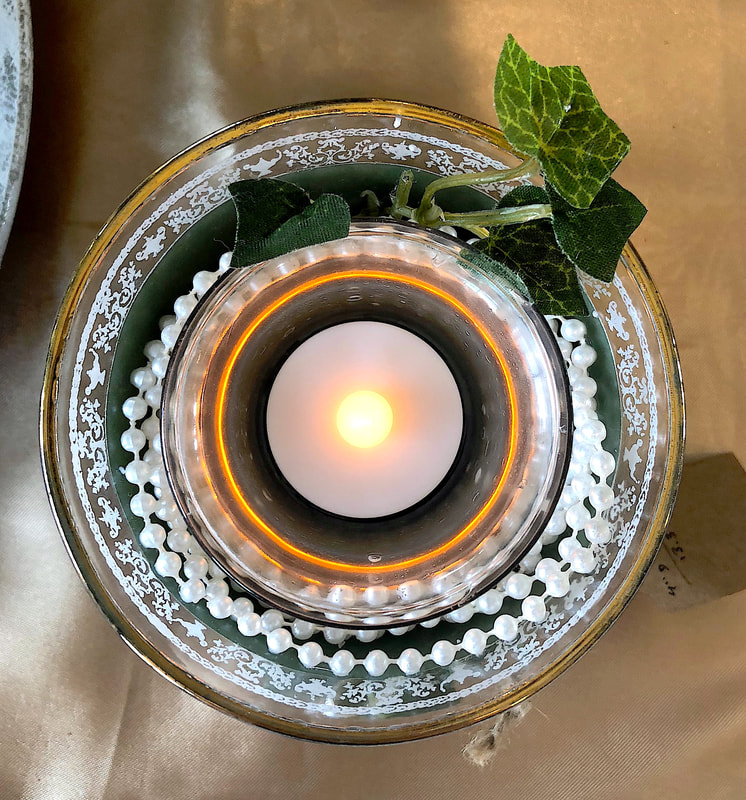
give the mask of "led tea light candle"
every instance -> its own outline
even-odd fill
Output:
[[[496,581],[527,553],[555,506],[568,466],[570,436],[569,387],[562,357],[546,320],[511,284],[483,274],[467,259],[468,247],[449,237],[400,223],[353,223],[350,236],[226,274],[190,316],[174,348],[164,383],[161,429],[165,467],[178,507],[204,550],[236,581],[283,612],[325,624],[365,628],[394,627],[452,611]]]
[[[267,411],[267,431],[270,449],[285,479],[308,501],[331,513],[354,518],[372,518],[395,514],[416,504],[437,488],[455,461],[463,430],[463,409],[456,381],[440,355],[419,337],[395,325],[372,321],[356,321],[330,327],[302,343],[282,366],[270,390]]]

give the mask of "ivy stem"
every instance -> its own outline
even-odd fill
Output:
[[[412,219],[415,213],[415,209],[411,208],[407,205],[413,184],[414,176],[412,170],[405,170],[401,174],[396,185],[391,211],[392,216],[397,219],[405,218]]]
[[[458,213],[443,213],[443,221],[434,226],[449,225],[463,227],[469,229],[476,227],[486,227],[494,225],[504,225],[522,223],[551,217],[551,206],[547,204],[532,204],[524,206],[500,208],[482,211]]]
[[[433,205],[433,197],[439,190],[460,186],[471,186],[482,185],[513,180],[517,178],[538,174],[540,163],[534,158],[529,158],[514,168],[498,170],[492,169],[477,173],[466,173],[442,177],[430,183],[424,191],[417,215],[425,217],[426,209]]]

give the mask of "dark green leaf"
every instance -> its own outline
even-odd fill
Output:
[[[231,267],[245,267],[279,256],[300,248],[348,236],[350,221],[349,208],[343,199],[336,195],[323,195],[313,202],[304,190],[290,183],[274,179],[241,180],[228,186],[237,212],[237,229]]]
[[[557,242],[565,254],[576,266],[597,279],[608,282],[613,278],[621,252],[630,235],[639,225],[646,213],[646,209],[634,195],[609,178],[597,195],[588,209],[573,208],[549,183],[547,187],[553,214],[552,222]]]
[[[477,249],[463,250],[463,258],[481,271],[485,273],[511,289],[515,290],[522,295],[531,299],[531,294],[521,277],[498,261]]]
[[[532,299],[543,314],[552,314],[582,315],[587,313],[585,299],[578,281],[574,265],[568,260],[557,245],[551,223],[547,220],[539,220],[516,225],[507,225],[492,229],[489,236],[473,246],[515,272],[524,282]]]
[[[541,187],[533,185],[523,185],[513,189],[501,198],[498,207],[517,207],[538,204],[546,204],[550,202],[549,197],[545,189]]]
[[[602,110],[580,68],[576,66],[545,67],[529,57],[512,36],[508,34],[497,67],[495,85],[495,106],[501,126],[510,144],[523,154],[537,158],[544,173],[568,202],[578,207],[588,207],[602,185],[629,150],[629,141],[614,122]]]

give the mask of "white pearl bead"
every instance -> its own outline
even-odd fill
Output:
[[[166,373],[169,361],[169,356],[164,356],[159,358],[152,361],[151,367],[154,374],[158,379],[163,379]]]
[[[176,319],[175,315],[171,314],[169,315],[165,315],[159,319],[159,327],[161,331],[169,325],[176,323],[177,319]]]
[[[586,369],[596,361],[597,355],[594,348],[587,344],[581,344],[572,351],[572,363],[581,368]]]
[[[146,390],[156,385],[156,380],[155,376],[149,368],[138,368],[133,371],[130,376],[130,383],[138,389]]]
[[[347,632],[341,628],[327,627],[323,629],[323,634],[326,641],[332,644],[342,644],[348,637]]]
[[[134,396],[126,399],[122,405],[122,412],[127,419],[132,420],[138,420],[145,416],[148,410],[148,406],[144,399],[138,396]]]
[[[125,476],[128,481],[133,484],[140,485],[145,484],[149,480],[151,472],[150,466],[139,460],[130,461],[125,468]]]
[[[209,600],[217,599],[223,597],[227,597],[229,593],[229,586],[225,580],[216,578],[209,581],[206,586],[206,595]]]
[[[226,574],[216,563],[211,563],[209,570],[211,575],[216,578],[227,578]]]
[[[343,608],[351,607],[355,601],[355,591],[351,587],[344,585],[335,585],[330,590],[328,594],[328,599],[331,604]]]
[[[586,393],[575,390],[572,393],[571,397],[574,413],[577,414],[581,409],[594,410],[594,398],[586,394]]]
[[[420,599],[424,593],[424,588],[421,582],[416,580],[403,582],[397,589],[397,594],[403,603],[413,603]]]
[[[462,648],[473,655],[482,655],[485,649],[487,641],[487,636],[482,630],[475,628],[467,631],[462,640]]]
[[[476,601],[479,612],[491,615],[495,614],[501,608],[503,601],[503,596],[499,591],[493,590],[489,590],[480,596]]]
[[[154,566],[156,571],[160,575],[164,577],[177,577],[181,567],[181,559],[177,554],[168,552],[162,552],[157,558]]]
[[[414,629],[417,626],[411,625],[409,626],[401,626],[394,628],[388,629],[388,634],[395,636],[402,636]]]
[[[564,511],[560,509],[555,511],[544,529],[545,532],[551,535],[558,535],[564,532],[566,528],[566,524]]]
[[[286,629],[280,628],[269,633],[266,638],[269,651],[274,654],[278,654],[287,650],[292,645],[292,636]]]
[[[584,374],[577,378],[573,386],[574,391],[589,398],[595,396],[597,392],[597,385],[594,379]]]
[[[262,629],[265,633],[269,633],[278,628],[282,627],[284,621],[283,616],[278,610],[271,609],[264,612],[261,616]]]
[[[585,529],[585,534],[589,542],[602,545],[607,544],[611,539],[611,529],[608,522],[602,518],[596,517],[586,524]]]
[[[544,583],[551,577],[560,572],[560,565],[555,559],[549,558],[543,558],[536,567],[535,574],[536,578]]]
[[[563,338],[571,342],[576,342],[581,340],[586,334],[586,327],[583,322],[577,319],[567,319],[561,324],[560,333]]]
[[[511,598],[518,599],[523,599],[529,595],[531,591],[533,581],[529,576],[521,573],[512,573],[507,579],[505,585],[505,591]]]
[[[308,642],[300,647],[298,653],[299,660],[305,667],[312,668],[317,666],[323,660],[323,651],[320,645],[315,642]]]
[[[159,525],[151,523],[147,523],[143,528],[139,535],[140,543],[146,548],[158,548],[166,541],[166,531]]]
[[[571,561],[574,554],[581,546],[574,537],[571,536],[564,539],[559,543],[558,550],[561,557],[566,561]]]
[[[246,597],[238,597],[233,602],[233,608],[231,616],[236,620],[240,617],[253,613],[254,607],[250,599]]]
[[[403,673],[407,675],[412,675],[417,673],[422,666],[424,659],[421,653],[417,650],[413,648],[407,648],[402,652],[397,660],[397,664]]]
[[[299,619],[295,619],[292,624],[292,632],[294,637],[303,640],[310,638],[316,631],[316,625],[306,620]]]
[[[390,660],[386,653],[381,650],[373,650],[369,652],[364,661],[364,667],[369,674],[374,677],[378,677],[384,674],[390,663]]]
[[[196,603],[203,599],[205,595],[205,588],[203,582],[197,579],[193,579],[185,582],[180,586],[179,591],[180,596],[184,602],[191,603]]]
[[[567,368],[567,373],[568,377],[571,387],[575,387],[578,381],[583,379],[586,375],[585,371],[582,370],[575,366],[571,364]]]
[[[589,465],[592,472],[603,480],[615,470],[616,465],[614,457],[611,453],[601,450],[594,453],[590,458]]]
[[[144,352],[145,356],[150,360],[157,358],[165,354],[165,348],[162,342],[158,340],[151,340],[145,345]]]
[[[159,408],[161,403],[162,388],[159,384],[146,390],[144,395],[145,399],[150,406],[154,408]]]
[[[244,635],[250,637],[257,636],[260,632],[262,627],[261,622],[261,618],[256,612],[239,617],[237,621],[237,626],[240,632]]]
[[[233,255],[233,251],[228,251],[220,256],[219,263],[219,270],[223,271],[227,270],[230,266]]]
[[[201,271],[196,273],[193,279],[193,287],[198,297],[202,295],[212,286],[215,281],[217,276],[214,273],[206,271]]]
[[[145,420],[140,424],[140,429],[147,439],[151,439],[160,433],[160,421],[156,416],[152,415]]]
[[[196,298],[190,294],[179,296],[174,304],[174,308],[177,318],[182,320],[189,316],[189,315],[197,304]]]
[[[185,561],[184,570],[185,575],[189,578],[197,578],[202,579],[207,575],[208,565],[206,558],[192,556]]]
[[[431,653],[432,660],[439,666],[447,666],[451,664],[455,657],[457,650],[455,646],[451,642],[444,640],[440,640],[433,645]]]
[[[146,492],[139,492],[130,499],[130,508],[133,514],[144,519],[148,519],[154,512],[156,508],[156,501],[153,496]]]
[[[208,610],[213,617],[217,619],[224,619],[231,616],[233,609],[233,600],[229,597],[218,597],[207,602],[207,606]]]
[[[359,641],[365,643],[369,643],[379,638],[379,631],[372,629],[360,629],[355,631],[355,638]]]
[[[598,484],[589,492],[589,501],[597,511],[603,511],[610,508],[614,501],[614,492],[610,487],[604,484]]]
[[[524,617],[530,621],[538,623],[543,622],[547,615],[547,611],[544,603],[541,598],[532,596],[525,599],[522,604],[522,613]]]
[[[174,323],[165,326],[161,332],[161,340],[167,349],[171,350],[175,344],[180,332],[180,326]],[[158,374],[153,369],[154,374]]]
[[[498,617],[495,621],[493,627],[493,632],[501,641],[512,641],[518,636],[518,629],[517,620],[509,615],[505,614]]]
[[[155,507],[155,513],[158,518],[165,521],[177,521],[179,518],[179,512],[178,508],[174,502],[166,498],[161,498]]]
[[[438,617],[422,621],[418,624],[423,628],[429,629],[435,627],[439,624],[440,620]]]
[[[363,597],[367,604],[372,607],[380,607],[386,604],[388,600],[388,589],[383,586],[370,586],[364,590]]]
[[[561,572],[550,577],[545,584],[547,593],[553,597],[560,598],[566,596],[571,588],[567,574]]]
[[[596,558],[592,550],[580,547],[573,555],[571,562],[572,569],[577,572],[583,574],[589,574],[595,569],[596,563]]]
[[[579,432],[582,438],[591,443],[600,443],[605,439],[607,434],[605,425],[601,422],[597,420],[593,420],[585,423],[581,428]]]
[[[146,444],[146,437],[144,433],[138,429],[132,428],[123,432],[120,438],[121,445],[125,451],[133,453],[139,453]]]
[[[464,623],[468,621],[472,618],[474,612],[469,603],[448,613],[445,617],[447,621],[455,623]]]
[[[332,672],[338,676],[346,676],[351,672],[355,664],[355,660],[353,656],[349,651],[343,650],[338,650],[330,660],[330,667]]]
[[[167,541],[171,550],[178,553],[185,553],[188,551],[191,541],[191,537],[185,530],[173,529],[168,535]]]
[[[569,527],[576,531],[583,529],[591,517],[590,511],[581,503],[577,503],[570,507],[566,513],[566,521]]]
[[[576,498],[576,500],[581,501],[588,497],[590,490],[596,485],[591,476],[586,473],[573,478],[571,482],[571,486]]]

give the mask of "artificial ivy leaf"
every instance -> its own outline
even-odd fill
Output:
[[[545,67],[529,57],[512,36],[508,34],[498,62],[495,83],[495,106],[502,129],[511,145],[523,154],[537,158],[545,175],[569,203],[578,207],[588,207],[602,185],[629,150],[629,140],[601,108],[580,68],[576,66]]]
[[[551,138],[540,146],[539,159],[545,177],[570,204],[578,208],[588,208],[605,182],[631,148],[629,140],[612,119],[604,113],[586,82],[585,88],[575,94],[565,115]]]
[[[547,220],[538,220],[517,225],[505,225],[492,229],[488,238],[476,243],[474,247],[515,272],[525,284],[532,299],[543,314],[582,315],[587,313],[584,296],[578,280],[574,265],[568,260],[557,245],[551,223]]]
[[[350,218],[349,208],[342,197],[335,195],[323,195],[313,202],[305,191],[291,183],[274,179],[256,179],[236,182],[228,187],[236,207],[237,219],[237,229],[231,267],[245,267],[279,256],[300,248],[344,237],[349,234]]]
[[[341,196],[333,194],[324,194],[300,213],[288,220],[262,241],[259,256],[254,263],[274,258],[304,247],[346,237],[349,233],[351,219],[349,208]]]
[[[498,204],[498,207],[512,207],[539,204],[547,204],[550,202],[548,194],[544,188],[532,184],[530,185],[522,185],[515,188],[502,197]]]
[[[557,241],[563,252],[576,266],[597,279],[608,282],[612,280],[623,248],[629,237],[638,226],[646,214],[644,204],[610,177],[598,193],[588,209],[575,209],[561,196],[551,184],[547,185],[549,200],[552,206],[552,223]]]
[[[515,272],[509,269],[501,263],[483,252],[472,248],[468,250],[464,250],[462,255],[465,260],[483,272],[502,283],[515,290],[520,294],[531,299],[531,294],[522,278]]]
[[[495,108],[504,133],[510,144],[524,154],[537,157],[541,143],[549,140],[559,124],[573,95],[574,72],[577,68],[569,66],[545,67],[534,60],[523,50],[512,35],[508,34],[502,49],[497,67],[494,90]]]

